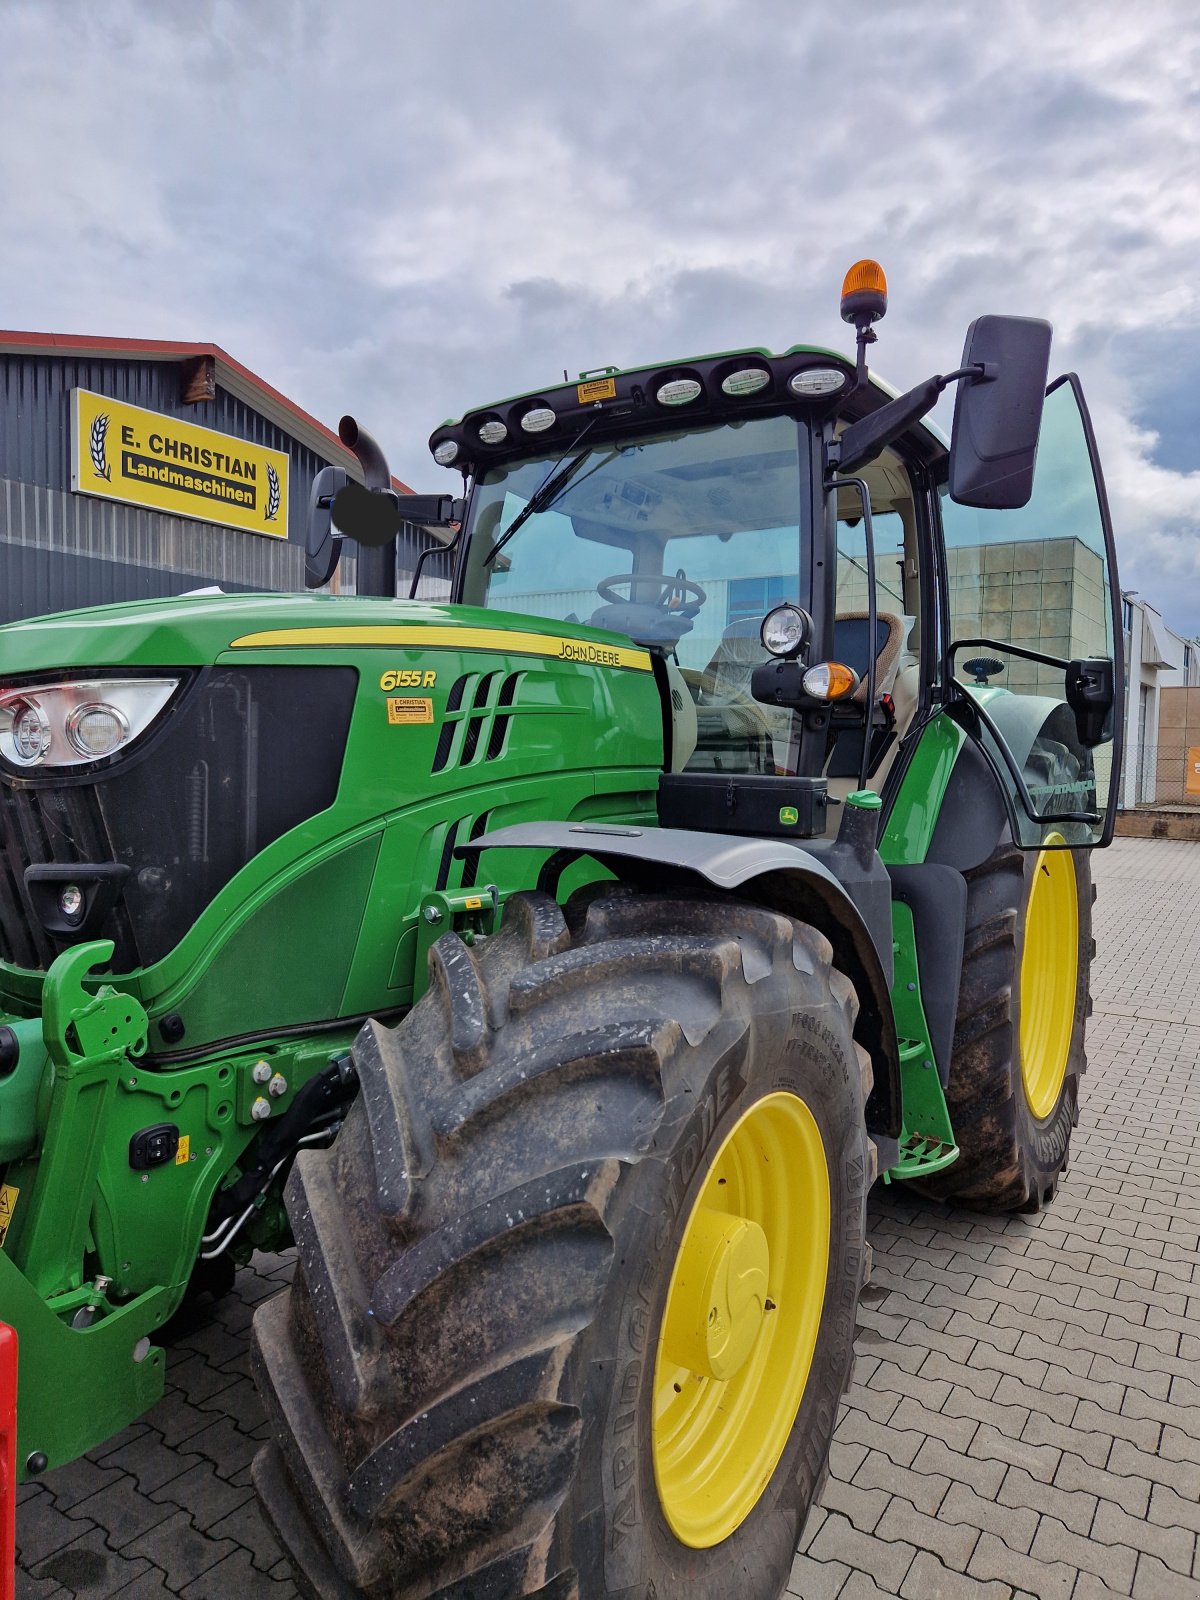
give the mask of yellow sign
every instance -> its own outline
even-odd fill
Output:
[[[179,1140],[174,1164],[185,1165],[190,1161],[190,1134],[181,1134]]]
[[[616,397],[616,387],[615,380],[610,377],[583,382],[577,385],[577,399],[580,404],[592,403]]]
[[[387,701],[388,722],[393,725],[406,724],[430,724],[434,721],[432,700],[427,698],[389,697]]]
[[[281,538],[288,537],[288,455],[225,434],[80,389],[72,389],[72,490],[181,516]]]
[[[5,1238],[11,1224],[14,1209],[19,1193],[18,1187],[5,1184],[0,1186],[0,1247],[4,1245]]]

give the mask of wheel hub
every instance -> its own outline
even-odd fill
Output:
[[[679,1260],[671,1313],[663,1331],[664,1350],[670,1360],[700,1376],[726,1382],[744,1367],[760,1334],[767,1309],[770,1258],[766,1234],[755,1221],[701,1207],[692,1218]]]
[[[1019,1037],[1023,1091],[1034,1117],[1045,1120],[1057,1105],[1067,1069],[1076,1009],[1079,935],[1076,879],[1071,852],[1060,849],[1040,851],[1036,858],[1027,908],[1020,974]],[[1061,834],[1050,834],[1047,843],[1062,844]]]
[[[660,1326],[655,1368],[652,1435],[655,1477],[662,1513],[678,1540],[692,1548],[711,1548],[736,1530],[753,1511],[783,1453],[803,1396],[822,1323],[831,1228],[831,1182],[821,1131],[808,1105],[796,1094],[779,1090],[751,1104],[725,1136],[683,1225]]]

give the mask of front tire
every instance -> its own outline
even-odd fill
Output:
[[[1052,1202],[1067,1162],[1071,1133],[1078,1120],[1079,1080],[1086,1067],[1085,1024],[1090,1011],[1091,911],[1094,897],[1088,850],[1021,851],[1005,838],[987,860],[967,873],[968,895],[965,949],[947,1099],[960,1157],[950,1168],[913,1184],[924,1194],[994,1212],[1035,1211]]]
[[[857,1300],[865,1269],[864,1210],[871,1169],[863,1116],[871,1064],[852,1038],[857,1001],[822,935],[779,914],[735,902],[633,895],[609,887],[563,912],[545,895],[514,896],[500,935],[469,950],[453,935],[434,946],[431,993],[394,1032],[369,1023],[354,1051],[363,1091],[332,1151],[300,1155],[286,1195],[301,1258],[294,1287],[255,1316],[256,1368],[276,1437],[255,1464],[259,1496],[312,1596],[552,1598],[778,1595],[825,1466],[838,1404],[849,1379]]]

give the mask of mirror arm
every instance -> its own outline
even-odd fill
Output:
[[[992,381],[999,373],[996,363],[982,362],[963,367],[945,375],[936,375],[850,425],[840,437],[840,459],[830,461],[842,474],[850,474],[870,460],[931,410],[944,390],[952,383],[962,379],[972,383]]]

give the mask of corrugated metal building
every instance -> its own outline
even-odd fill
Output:
[[[312,478],[327,463],[346,467],[359,477],[356,462],[334,433],[214,345],[0,331],[0,622],[92,604],[166,596],[213,584],[229,591],[304,589],[304,525]],[[199,467],[254,455],[236,450],[233,440],[257,447],[270,482],[248,488]],[[205,495],[169,491],[157,497],[196,514],[128,502],[154,494],[121,474],[133,473],[205,489]],[[413,529],[400,543],[397,568],[411,570],[416,548],[430,541]],[[252,499],[257,489],[261,533],[225,502]],[[349,546],[334,584],[352,590],[356,564]],[[130,405],[150,414],[135,440]],[[424,569],[435,583],[445,563],[435,561]],[[227,437],[228,444],[190,431],[199,428]],[[271,504],[285,512],[273,529]],[[214,448],[178,444],[180,436]],[[137,457],[123,447],[138,444]]]

